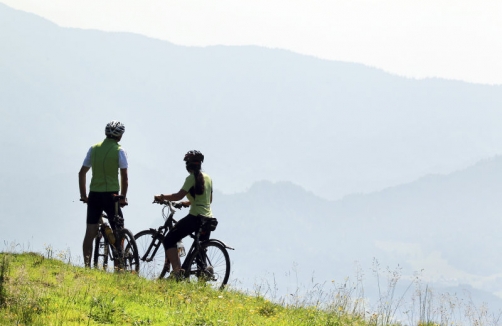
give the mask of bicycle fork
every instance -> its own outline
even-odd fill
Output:
[[[159,236],[158,234],[153,235],[153,239],[144,255],[139,259],[142,261],[151,262],[155,256],[161,244],[162,244],[163,236]],[[150,253],[153,248],[153,252],[150,256]]]

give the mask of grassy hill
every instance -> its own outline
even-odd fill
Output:
[[[259,293],[252,295],[233,290],[217,291],[198,283],[177,282],[166,280],[154,281],[127,274],[114,274],[75,266],[71,264],[71,258],[48,250],[47,254],[43,255],[36,253],[0,253],[0,325],[100,325],[104,324],[123,325],[368,325],[365,321],[356,314],[348,314],[347,309],[351,305],[340,297],[332,304],[323,306],[289,305],[282,305],[268,301]]]
[[[150,280],[130,274],[112,273],[75,266],[71,261],[71,256],[64,252],[55,253],[49,246],[44,254],[29,252],[0,252],[0,325],[189,325],[193,326],[226,325],[372,325],[410,325],[425,326],[448,325],[500,325],[501,312],[493,314],[484,307],[475,307],[472,302],[464,303],[453,294],[436,294],[427,287],[417,295],[418,310],[408,307],[407,318],[399,321],[396,312],[403,305],[402,298],[394,297],[396,276],[389,280],[394,286],[389,287],[376,310],[366,304],[362,289],[350,282],[339,285],[334,292],[325,292],[319,284],[313,285],[312,291],[305,293],[291,293],[292,298],[271,301],[267,299],[275,289],[258,284],[252,294],[228,288],[221,292],[201,283],[178,282],[170,280]]]

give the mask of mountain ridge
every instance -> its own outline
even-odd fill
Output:
[[[87,132],[105,120],[121,118],[129,127],[123,146],[136,151],[152,137],[161,138],[164,128],[173,135],[182,134],[187,123],[194,129],[210,131],[211,137],[200,139],[190,134],[184,135],[184,147],[173,143],[173,149],[186,152],[186,146],[197,147],[213,154],[215,164],[211,168],[225,190],[232,192],[244,189],[257,180],[289,180],[332,199],[356,192],[370,192],[416,179],[432,168],[447,173],[481,159],[496,155],[501,152],[502,135],[495,124],[500,114],[497,109],[502,103],[499,88],[438,80],[417,81],[398,77],[358,64],[327,61],[280,50],[251,47],[216,47],[198,48],[180,47],[167,42],[130,34],[60,28],[47,21],[41,26],[31,24],[33,15],[23,21],[24,14],[4,7],[2,17],[11,17],[12,27],[2,29],[1,35],[6,41],[0,57],[0,67],[4,72],[0,82],[3,97],[2,110],[13,121],[13,109],[17,110],[16,117],[23,117],[28,128],[35,133],[44,133],[43,123],[53,125],[52,137]],[[170,171],[176,167],[166,152],[153,155],[141,149],[142,164],[154,167],[165,161]],[[227,176],[228,164],[235,158],[254,162],[232,170],[232,179]],[[78,138],[71,150],[76,156],[90,145]],[[78,119],[77,131],[57,123]],[[12,133],[13,124],[4,124],[5,133]],[[320,153],[323,161],[321,170],[317,165]],[[329,173],[320,172],[329,167]]]

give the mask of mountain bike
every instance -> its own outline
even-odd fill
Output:
[[[124,219],[118,214],[119,200],[125,197],[121,195],[114,195],[115,209],[115,214],[111,218],[104,213],[102,215],[99,222],[98,234],[95,239],[93,263],[95,268],[119,272],[127,272],[139,274],[140,268],[137,244],[131,231],[124,227]],[[110,226],[102,220],[106,218],[115,225],[115,229],[111,230]],[[113,267],[109,268],[108,263],[110,259],[113,263]]]
[[[208,231],[210,224],[216,220],[213,218],[202,217],[202,222],[201,227],[195,232],[189,235],[194,240],[181,267],[185,271],[184,278],[189,281],[202,281],[207,283],[217,289],[223,289],[228,281],[230,273],[230,261],[227,249],[236,250],[217,239],[200,240],[200,235]],[[154,202],[163,205],[162,213],[165,223],[156,229],[151,228],[140,232],[134,236],[138,245],[141,267],[140,276],[148,278],[157,278],[162,280],[170,270],[170,265],[163,242],[165,236],[177,221],[173,217],[175,212],[174,207],[176,203],[168,201]],[[168,208],[169,214],[165,213]]]

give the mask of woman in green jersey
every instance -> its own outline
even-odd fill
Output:
[[[189,173],[182,187],[177,193],[173,193],[169,195],[158,195],[153,197],[155,202],[161,202],[165,200],[172,201],[177,201],[181,200],[186,196],[188,200],[180,203],[185,207],[190,207],[189,214],[185,217],[178,221],[174,227],[166,236],[164,240],[167,256],[172,265],[172,270],[175,276],[180,276],[181,263],[178,254],[177,247],[177,243],[189,234],[198,230],[201,225],[202,217],[213,217],[211,211],[212,195],[213,191],[212,180],[207,174],[201,171],[201,165],[204,160],[204,155],[197,150],[193,150],[186,153],[184,157],[186,168]],[[205,234],[205,238],[209,238],[209,234]]]

